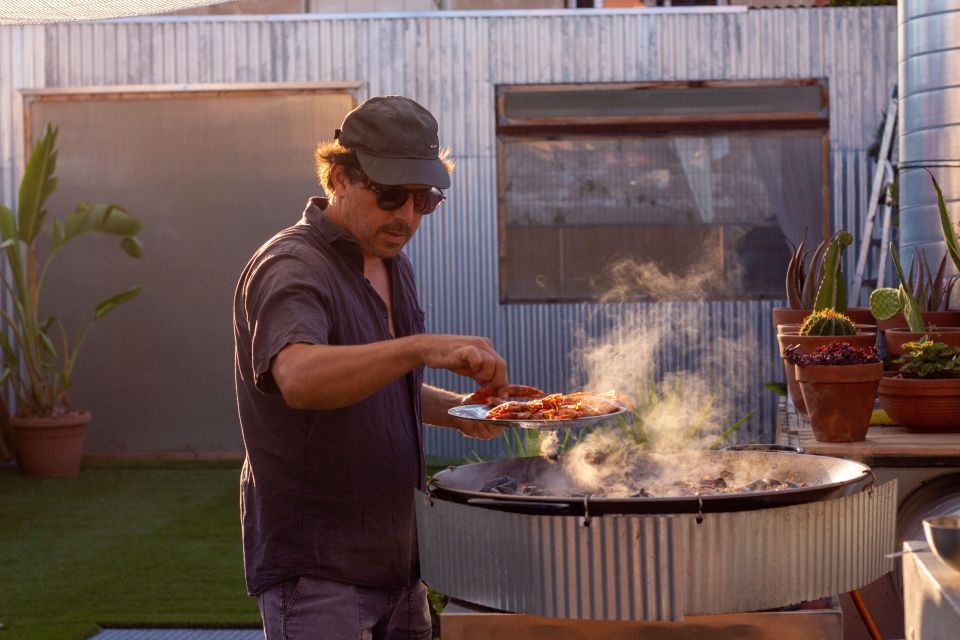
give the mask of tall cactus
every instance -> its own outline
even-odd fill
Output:
[[[823,258],[823,278],[820,284],[814,306],[814,311],[823,311],[827,309],[834,309],[841,313],[846,311],[847,301],[846,286],[840,271],[840,258],[843,250],[853,242],[853,236],[848,231],[839,231],[832,239]]]

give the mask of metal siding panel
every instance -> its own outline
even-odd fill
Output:
[[[596,337],[611,328],[616,314],[634,314],[652,327],[669,328],[679,319],[701,329],[705,335],[736,339],[741,331],[756,354],[732,365],[726,374],[732,383],[750,390],[737,404],[738,415],[759,406],[742,438],[771,440],[774,421],[774,399],[761,383],[783,376],[769,317],[771,302],[671,303],[621,306],[498,304],[494,85],[524,82],[587,82],[790,77],[827,77],[831,96],[831,150],[834,227],[858,230],[869,164],[864,155],[895,77],[895,12],[885,8],[751,10],[743,13],[690,14],[620,13],[600,14],[400,16],[333,19],[311,16],[282,19],[155,20],[47,26],[29,32],[46,35],[46,56],[41,36],[36,48],[3,58],[33,72],[34,82],[6,72],[0,86],[3,174],[1,200],[13,204],[12,143],[15,130],[10,112],[14,89],[23,86],[65,86],[85,84],[359,80],[366,83],[358,98],[386,92],[407,93],[433,110],[439,119],[443,145],[451,146],[457,167],[449,201],[438,215],[425,222],[410,248],[431,330],[487,335],[508,359],[512,379],[561,390],[576,382],[571,355],[578,343],[577,331]],[[457,459],[472,449],[487,455],[503,452],[501,443],[467,440],[448,430],[427,429],[427,452]],[[660,353],[663,372],[696,366],[699,339],[682,335],[677,349]],[[445,372],[431,372],[430,381],[465,391],[465,381]],[[17,31],[0,28],[0,51],[11,51]]]

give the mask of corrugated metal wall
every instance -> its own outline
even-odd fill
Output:
[[[395,93],[407,94],[431,109],[439,119],[442,143],[452,146],[457,163],[454,186],[444,212],[426,221],[410,248],[431,330],[488,335],[509,361],[512,379],[556,390],[567,388],[579,376],[573,355],[581,334],[600,336],[624,319],[670,332],[685,324],[698,330],[672,337],[669,345],[656,350],[660,371],[671,371],[720,360],[711,373],[733,401],[731,417],[758,409],[739,438],[771,440],[776,399],[762,384],[783,376],[770,321],[771,302],[728,302],[610,305],[499,305],[498,300],[494,88],[496,84],[723,79],[827,78],[830,92],[832,183],[835,226],[856,229],[865,205],[869,166],[865,153],[881,121],[881,113],[896,78],[896,12],[893,7],[867,8],[680,12],[596,11],[521,13],[448,13],[410,16],[301,16],[153,19],[109,23],[0,28],[0,202],[14,203],[16,140],[23,128],[14,111],[16,89],[99,85],[322,81],[362,81],[365,96]],[[500,450],[500,442],[480,443],[443,430],[429,430],[427,452],[456,458],[473,449],[487,455]],[[442,373],[431,377],[434,383],[465,390],[462,380]],[[740,341],[749,355],[728,352],[719,337]],[[849,255],[846,272],[853,273],[853,255]]]

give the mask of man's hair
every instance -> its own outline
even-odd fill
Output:
[[[347,179],[350,183],[367,182],[369,179],[361,167],[356,152],[343,146],[338,141],[334,140],[318,144],[315,153],[315,161],[317,177],[320,185],[324,190],[328,198],[332,201],[334,197],[333,170],[334,166],[339,165],[345,169]],[[448,173],[452,173],[455,163],[449,158],[450,148],[440,149],[439,158],[443,163]]]

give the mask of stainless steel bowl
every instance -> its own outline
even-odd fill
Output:
[[[940,560],[955,570],[960,571],[960,514],[956,514],[924,519],[923,524],[926,539],[930,547]]]

